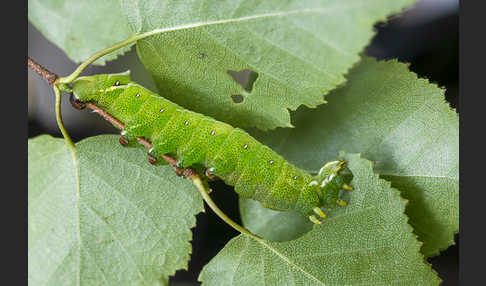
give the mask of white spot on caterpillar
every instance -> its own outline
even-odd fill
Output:
[[[322,188],[335,177],[335,174],[330,174],[332,175],[326,175],[325,179],[322,181],[321,186]]]
[[[188,125],[190,123],[187,121],[183,124]]]
[[[120,84],[120,82],[118,80],[115,82],[115,86],[119,86]]]
[[[158,112],[163,113],[164,111],[164,109],[160,109],[160,111]]]
[[[140,93],[137,93],[136,96],[137,98],[140,97]]]
[[[273,164],[274,162],[275,161],[271,160],[270,159],[269,164]]]
[[[214,129],[213,131],[211,131],[210,135],[214,135],[215,133]]]
[[[318,182],[314,180],[310,182],[309,185],[310,186],[318,185]]]
[[[133,84],[129,84],[127,85],[113,86],[105,89],[105,90],[100,89],[99,92],[107,92],[112,91],[118,89],[124,89],[130,87],[128,86],[133,86]]]
[[[246,143],[243,147],[243,149],[247,149],[248,147],[248,145]]]
[[[293,179],[296,180],[297,180],[298,176],[294,176]]]

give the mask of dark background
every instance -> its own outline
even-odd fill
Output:
[[[446,98],[452,106],[458,109],[458,57],[459,33],[458,0],[422,0],[412,9],[384,24],[376,24],[377,34],[365,53],[380,59],[398,58],[400,61],[410,63],[410,69],[419,75],[446,88]],[[200,285],[195,282],[203,266],[222,249],[227,242],[238,233],[228,226],[209,210],[204,214],[198,214],[197,225],[193,230],[193,252],[188,271],[179,271],[171,279],[171,285]],[[54,96],[51,88],[33,72],[28,70],[28,114],[29,120],[28,133],[29,137],[47,133],[57,137],[62,137],[55,122],[54,105]],[[69,60],[61,50],[46,40],[30,23],[28,29],[28,55],[50,70],[60,75],[70,74],[77,65]],[[63,116],[66,127],[75,141],[94,135],[110,133],[119,133],[113,127],[97,116],[88,112],[79,112],[70,107],[66,100],[63,104]],[[152,90],[156,90],[151,78],[137,59],[136,53],[133,48],[130,52],[103,67],[90,65],[85,74],[117,72],[131,68],[133,80]],[[428,260],[444,282],[440,285],[448,286],[458,285],[458,244],[444,251],[441,255]],[[231,188],[220,182],[214,182],[211,187],[215,190],[211,195],[225,213],[239,222],[238,198]],[[460,238],[456,236],[457,244]]]

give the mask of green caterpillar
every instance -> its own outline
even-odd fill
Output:
[[[74,107],[82,107],[84,102],[92,102],[126,125],[121,133],[120,142],[126,145],[137,137],[142,137],[152,142],[152,147],[148,151],[149,161],[153,164],[160,155],[170,155],[178,159],[178,166],[182,168],[201,166],[206,170],[206,175],[219,177],[226,183],[233,186],[236,192],[241,196],[259,201],[267,208],[286,211],[293,210],[309,218],[313,223],[320,224],[318,217],[325,218],[326,214],[322,211],[321,207],[329,209],[337,205],[345,206],[346,202],[342,200],[343,190],[353,189],[344,182],[340,172],[345,166],[345,162],[340,160],[329,162],[322,167],[316,176],[311,175],[289,163],[284,158],[256,140],[244,131],[204,115],[187,110],[131,81],[128,71],[124,73],[88,76],[77,78],[72,84],[72,101]]]

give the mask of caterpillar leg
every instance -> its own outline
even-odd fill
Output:
[[[153,147],[152,147],[147,150],[147,158],[149,163],[155,165],[155,164],[160,165],[167,165],[168,163],[164,160],[159,160],[157,155]]]
[[[313,210],[318,216],[324,219],[328,217],[327,216],[320,208],[316,207]]]
[[[124,130],[122,130],[120,134],[120,136],[119,140],[120,144],[124,146],[128,146],[130,143],[130,141],[127,135],[127,132]]]
[[[85,108],[86,106],[87,105],[83,102],[75,98],[75,97],[72,92],[70,96],[70,102],[73,107],[78,110],[81,110]]]
[[[309,218],[310,221],[315,224],[322,224],[322,222],[314,215],[310,215]]]
[[[348,191],[352,191],[353,189],[353,187],[345,183],[344,182],[341,186],[342,189]]]
[[[322,224],[322,221],[318,218],[319,216],[322,220],[323,219],[327,218],[327,216],[319,207],[315,207],[313,210],[313,211],[315,214],[316,215],[311,215],[308,217],[311,222],[315,224]]]
[[[184,169],[182,169],[176,166],[173,166],[174,171],[176,175],[180,177],[184,175]]]
[[[135,146],[137,141],[136,138],[128,134],[129,133],[125,130],[123,130],[120,132],[119,143],[123,146]]]
[[[216,178],[216,176],[212,173],[214,172],[214,168],[209,168],[205,170],[205,174],[208,179],[211,180],[215,180]]]
[[[148,161],[150,164],[154,164],[157,163],[157,159],[158,158],[154,157],[148,153],[147,152],[147,157]]]
[[[337,204],[344,207],[345,206],[347,206],[347,202],[345,202],[345,201],[341,199],[337,199],[336,202]]]
[[[119,140],[120,144],[124,146],[128,146],[130,142],[129,141],[127,137],[123,134],[123,130],[122,133],[120,135]]]

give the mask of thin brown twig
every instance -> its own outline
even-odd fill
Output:
[[[55,82],[58,77],[57,75],[49,71],[33,60],[29,57],[28,58],[28,67],[32,69],[32,70],[36,72],[45,80],[52,86],[53,86]]]
[[[106,120],[114,125],[117,129],[124,129],[125,125],[120,121],[101,108],[94,104],[90,102],[85,102],[86,106],[94,111],[101,116]],[[173,166],[177,175],[183,174],[186,178],[193,179],[197,174],[195,170],[191,168],[182,169],[177,166],[177,161],[175,158],[168,155],[161,155],[162,158],[168,163]],[[135,137],[138,143],[144,146],[148,149],[152,147],[152,143],[144,138],[140,137]]]

